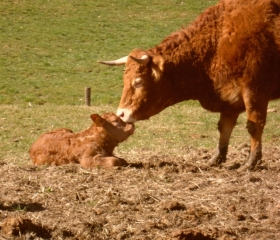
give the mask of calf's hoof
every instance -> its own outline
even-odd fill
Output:
[[[115,165],[118,166],[128,166],[129,165],[127,161],[125,159],[119,158],[117,159],[119,160],[118,163],[119,164],[121,165]]]
[[[85,158],[80,161],[81,166],[85,168],[102,167],[106,168],[122,166],[127,166],[128,164],[125,159],[114,157],[99,157],[101,156],[90,159]]]
[[[126,166],[128,165],[127,161],[125,159],[114,157],[106,157],[102,159],[102,161],[101,166],[107,168],[111,167]]]

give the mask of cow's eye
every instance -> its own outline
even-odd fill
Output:
[[[142,86],[143,84],[143,79],[140,77],[136,78],[133,82],[133,86],[134,88],[138,88]]]

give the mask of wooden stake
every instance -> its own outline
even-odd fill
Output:
[[[90,106],[91,102],[91,88],[90,87],[86,87],[85,90],[85,104],[86,106]]]

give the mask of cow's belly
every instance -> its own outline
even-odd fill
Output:
[[[213,93],[207,94],[202,97],[198,99],[202,107],[210,111],[215,112],[221,112],[233,110],[240,112],[244,111],[245,107],[243,99],[241,93],[238,91],[234,92],[233,92],[226,94],[219,94]]]
[[[271,100],[278,99],[280,98],[280,87],[279,87],[275,89],[272,93],[270,98]]]

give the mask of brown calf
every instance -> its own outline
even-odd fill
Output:
[[[61,165],[71,163],[80,163],[85,168],[89,168],[97,166],[107,167],[118,166],[122,166],[127,164],[125,160],[115,157],[113,153],[114,148],[121,142],[125,141],[134,131],[134,125],[122,121],[118,116],[113,113],[107,113],[101,116],[92,113],[91,118],[94,123],[91,127],[81,132],[75,134],[70,129],[60,129],[49,132],[42,135],[39,138],[31,147],[29,151],[30,157],[33,163],[37,165]]]

